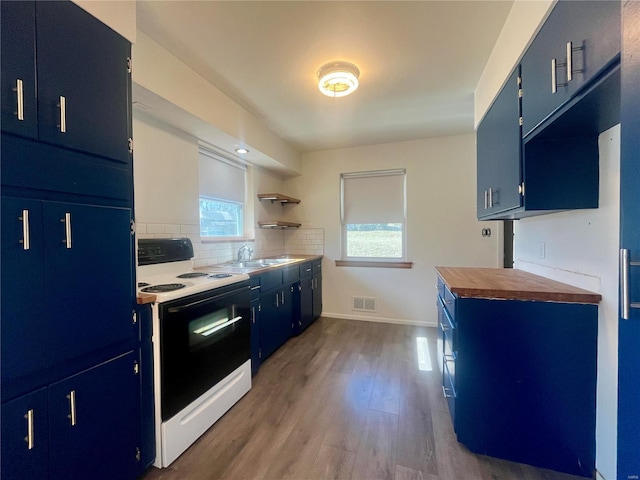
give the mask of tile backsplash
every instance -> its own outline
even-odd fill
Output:
[[[257,229],[255,233],[255,239],[248,241],[209,242],[200,240],[199,225],[140,223],[136,223],[136,238],[164,238],[187,237],[191,239],[194,247],[194,266],[198,267],[223,263],[235,259],[240,246],[245,242],[254,251],[253,258],[257,258],[289,254],[324,255],[324,229],[318,228],[303,228],[288,230],[264,229]]]

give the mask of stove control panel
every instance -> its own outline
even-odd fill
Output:
[[[188,260],[194,256],[192,241],[188,238],[176,238],[172,239],[138,239],[138,265],[147,265]]]

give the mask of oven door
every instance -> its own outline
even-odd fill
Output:
[[[161,386],[161,414],[163,422],[168,420],[236,369],[250,358],[250,321],[249,317],[250,295],[249,282],[245,281],[198,294],[180,298],[160,305],[159,314],[160,326]]]

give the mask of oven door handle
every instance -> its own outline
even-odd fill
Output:
[[[229,296],[236,295],[240,290],[229,292],[219,295],[212,297],[207,298],[192,302],[188,304],[174,307],[170,307],[168,310],[169,313],[179,313],[194,307],[209,303],[212,303]]]

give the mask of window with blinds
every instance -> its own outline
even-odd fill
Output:
[[[199,183],[200,237],[244,237],[244,209],[246,190],[246,166],[222,157],[204,148],[200,148]]]
[[[342,233],[342,260],[383,261],[397,261],[406,259],[406,169],[395,169],[341,174],[341,211]]]

